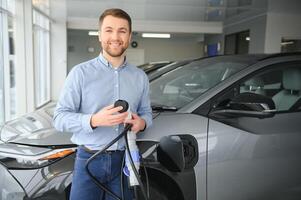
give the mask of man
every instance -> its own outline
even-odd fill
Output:
[[[131,39],[131,18],[126,12],[120,9],[108,9],[99,17],[99,41],[101,42],[102,50],[99,57],[78,65],[72,69],[67,78],[56,108],[54,115],[54,126],[60,131],[67,131],[73,133],[71,140],[79,146],[78,149],[74,168],[71,192],[71,200],[114,199],[98,187],[86,173],[85,166],[87,159],[91,157],[96,150],[100,150],[113,139],[122,132],[125,123],[132,124],[132,131],[136,133],[143,130],[151,125],[152,121],[149,97],[149,83],[146,74],[141,70],[127,63],[125,53]],[[123,159],[125,146],[123,138],[109,148],[105,153],[99,155],[89,166],[92,173],[114,193],[121,197],[120,184],[120,171]],[[132,119],[127,119],[128,112],[122,113],[118,113],[123,107],[118,107],[114,108],[113,103],[119,99],[126,100],[129,104],[132,114]],[[132,195],[125,195],[127,200]],[[126,190],[124,193],[129,194]],[[127,179],[123,182],[127,183]]]

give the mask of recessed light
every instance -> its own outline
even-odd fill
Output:
[[[98,31],[89,31],[88,34],[90,36],[98,36]]]
[[[161,33],[142,33],[142,37],[145,38],[170,38],[171,36],[171,34],[163,33],[165,34]]]

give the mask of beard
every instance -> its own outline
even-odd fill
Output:
[[[103,51],[105,51],[109,56],[114,57],[120,57],[126,50],[128,45],[126,44],[117,49],[111,47],[110,45],[106,44],[104,45],[103,46]]]

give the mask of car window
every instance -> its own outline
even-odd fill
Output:
[[[216,85],[223,81],[249,64],[245,62],[219,59],[215,58],[216,59],[208,59],[195,61],[177,68],[164,74],[150,83],[150,96],[152,105],[164,105],[164,106],[180,108],[196,99],[205,92]]]
[[[277,111],[293,111],[300,110],[300,104],[298,107],[301,97],[301,66],[288,66],[284,65],[280,67],[275,67],[275,69],[269,70],[253,76],[240,84],[240,93],[250,92],[262,95],[269,97],[274,101],[275,105]]]

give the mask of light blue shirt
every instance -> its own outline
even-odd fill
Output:
[[[125,61],[122,66],[116,69],[101,55],[96,58],[78,65],[74,67],[68,75],[55,110],[53,119],[55,128],[60,131],[65,132],[72,132],[71,141],[78,145],[84,145],[89,148],[95,150],[101,149],[112,140],[121,133],[124,127],[123,125],[118,125],[110,127],[98,127],[94,129],[91,128],[90,121],[92,114],[96,113],[103,108],[114,103],[118,99],[126,100],[129,104],[131,112],[136,113],[145,120],[147,128],[152,124],[152,117],[149,96],[149,81],[147,76],[143,70],[129,64]],[[124,149],[124,140],[122,139],[109,148],[109,150]]]

